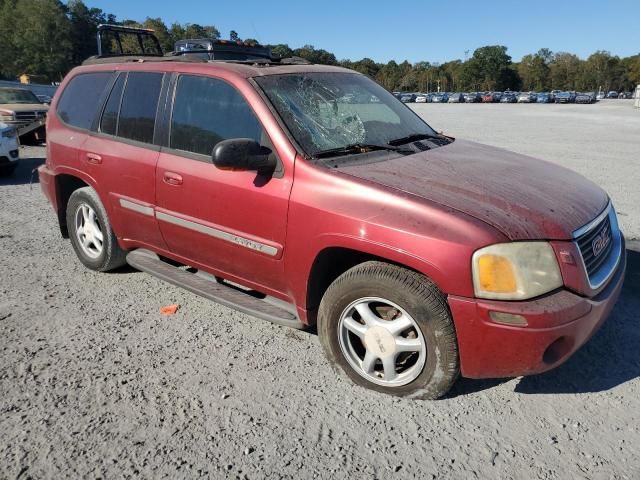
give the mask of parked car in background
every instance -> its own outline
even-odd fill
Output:
[[[0,87],[0,122],[7,124],[15,128],[22,142],[41,141],[45,139],[45,123],[48,110],[48,106],[42,104],[36,95],[30,90],[26,88],[6,87]]]
[[[473,92],[469,93],[465,93],[464,95],[465,99],[465,103],[478,103],[482,101],[482,97],[480,93],[476,92]]]
[[[431,102],[434,103],[447,103],[449,98],[447,93],[440,92],[433,95]]]
[[[563,91],[555,95],[555,103],[573,103],[575,102],[576,92],[572,91]]]
[[[536,95],[536,103],[551,103],[554,101],[554,97],[551,93],[545,92],[541,92]]]
[[[485,103],[494,103],[499,101],[499,98],[495,92],[487,92],[482,95],[482,102]]]
[[[575,103],[584,104],[588,104],[595,103],[597,99],[596,96],[595,92],[579,92],[581,93],[577,93],[575,99]]]
[[[46,105],[50,105],[52,98],[51,96],[42,94],[36,94],[36,96],[41,103]]]
[[[453,93],[449,95],[448,102],[451,103],[464,103],[465,99],[465,94],[463,93]]]
[[[602,91],[599,91],[596,97],[597,100],[602,100],[606,98],[606,93]]]
[[[430,94],[424,93],[419,93],[421,94],[417,94],[415,100],[416,103],[429,103],[430,100],[429,95]]]
[[[617,91],[609,91],[607,94],[607,98],[612,99],[617,99],[619,95]]]
[[[517,94],[514,92],[504,92],[500,100],[500,103],[516,103],[517,101]]]
[[[618,96],[618,99],[632,99],[633,97],[633,92],[626,92],[622,91],[624,92],[620,92]]]
[[[537,94],[534,92],[523,92],[518,95],[517,100],[518,103],[535,103],[537,99]]]
[[[15,170],[18,164],[19,156],[19,150],[16,131],[14,127],[0,122],[0,174],[3,175],[12,174]]]
[[[416,98],[416,95],[413,93],[403,93],[400,97],[400,101],[404,103],[411,103],[415,102]]]

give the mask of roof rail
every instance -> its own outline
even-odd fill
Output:
[[[98,57],[117,56],[129,56],[133,55],[140,56],[163,56],[163,51],[159,41],[155,35],[153,30],[141,28],[109,24],[100,24],[97,28],[97,47]],[[113,41],[110,46],[115,46],[120,51],[115,53],[110,52],[106,53],[103,52],[103,36],[106,34],[113,34]],[[122,41],[135,36],[135,42],[141,51],[138,52],[125,52]]]

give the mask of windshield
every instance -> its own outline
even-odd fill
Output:
[[[312,157],[324,151],[343,148],[356,144],[387,145],[395,140],[419,135],[436,136],[436,132],[390,93],[366,76],[353,73],[327,73],[313,72],[296,74],[272,75],[255,78],[288,128],[291,134],[306,153]]]
[[[39,104],[40,102],[36,96],[29,90],[23,89],[0,89],[0,104]]]

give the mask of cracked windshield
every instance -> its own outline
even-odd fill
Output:
[[[255,79],[272,103],[295,139],[308,155],[316,158],[333,154],[360,153],[372,150],[401,150],[397,145],[436,136],[436,132],[388,92],[363,75],[344,73],[315,73],[264,76]]]

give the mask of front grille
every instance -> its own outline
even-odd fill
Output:
[[[34,120],[38,117],[36,117],[36,112],[33,111],[29,112],[26,111],[22,112],[16,112],[15,115],[17,120]]]
[[[24,122],[32,122],[38,119],[46,117],[46,112],[42,111],[24,111],[20,112],[15,112],[16,120]]]
[[[582,256],[586,270],[590,280],[599,273],[612,251],[614,244],[613,233],[609,214],[596,226],[596,227],[578,237],[576,240]]]

